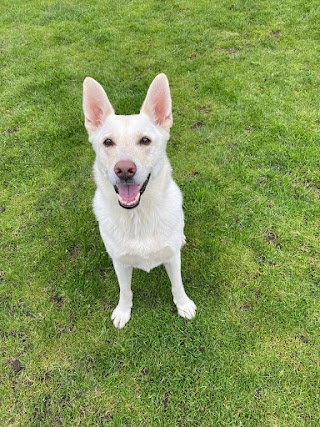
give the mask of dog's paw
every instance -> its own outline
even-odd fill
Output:
[[[129,320],[131,315],[131,308],[125,309],[117,307],[116,307],[112,314],[111,319],[112,320],[115,327],[119,329],[122,329],[126,324]]]
[[[197,308],[193,301],[192,300],[188,298],[188,299],[182,302],[177,304],[178,314],[182,317],[187,319],[191,319],[195,316]]]

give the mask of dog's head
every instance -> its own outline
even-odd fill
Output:
[[[112,106],[102,86],[92,78],[88,77],[84,80],[83,89],[83,107],[85,118],[85,125],[91,142],[96,153],[96,159],[98,168],[113,186],[118,197],[119,203],[122,207],[129,209],[139,205],[141,195],[145,191],[149,181],[161,171],[165,157],[166,144],[169,138],[169,132],[172,125],[171,99],[169,85],[167,78],[164,74],[160,74],[152,81],[139,114],[135,115],[116,115]]]

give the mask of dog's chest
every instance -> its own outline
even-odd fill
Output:
[[[169,260],[178,249],[179,251],[184,241],[183,228],[183,218],[182,209],[180,214],[174,221],[160,213],[151,217],[142,217],[138,215],[131,215],[129,221],[127,215],[115,217],[103,217],[96,211],[101,235],[107,250],[112,259],[117,259],[125,264],[148,271],[157,266]]]
[[[133,266],[134,268],[138,268],[144,270],[148,272],[152,269],[166,262],[172,257],[174,253],[173,249],[167,246],[160,249],[154,252],[145,252],[143,249],[140,254],[137,251],[136,253],[128,252],[118,257],[117,256],[118,260],[127,265]]]
[[[115,258],[128,265],[148,271],[170,259],[173,255],[176,249],[179,239],[178,230],[173,230],[169,228],[158,218],[156,222],[149,221],[144,222],[139,219],[136,221],[127,222],[120,224],[115,224],[104,229],[104,225],[100,223],[100,230],[108,252],[112,258]]]

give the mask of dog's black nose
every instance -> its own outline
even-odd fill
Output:
[[[114,170],[115,174],[121,179],[129,179],[133,177],[135,175],[136,171],[136,166],[133,162],[129,160],[124,160],[126,161],[120,161],[115,165]]]

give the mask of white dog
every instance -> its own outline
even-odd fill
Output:
[[[166,154],[166,145],[169,138],[169,131],[172,125],[171,98],[168,80],[164,74],[160,74],[153,80],[139,115],[115,115],[113,108],[102,86],[92,78],[87,77],[84,81],[83,105],[86,129],[96,154],[94,173],[97,188],[93,202],[95,215],[99,223],[99,229],[107,251],[112,259],[120,288],[120,298],[111,318],[116,328],[123,328],[130,318],[132,305],[131,279],[133,268],[139,268],[149,272],[154,267],[164,264],[172,285],[173,299],[181,316],[190,319],[195,316],[196,306],[186,294],[182,283],[180,255],[181,248],[184,243],[184,221],[181,192],[171,176],[171,167]]]

